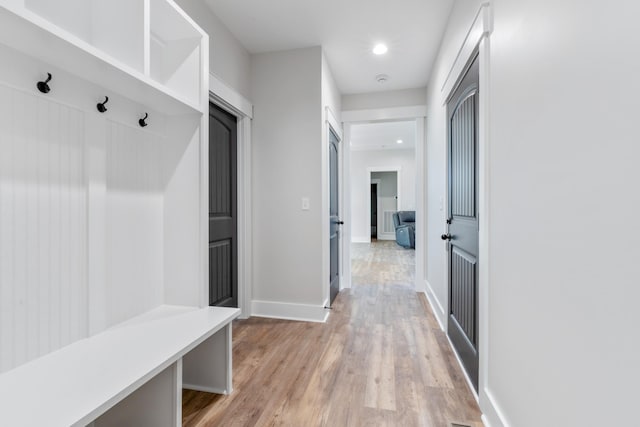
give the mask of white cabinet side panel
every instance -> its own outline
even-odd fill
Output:
[[[86,239],[86,201],[83,164],[84,150],[84,113],[49,100],[0,85],[0,226],[0,302],[1,306],[0,337],[0,372],[6,371],[86,336]]]

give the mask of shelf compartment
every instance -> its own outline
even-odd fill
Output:
[[[110,56],[140,72],[144,72],[145,24],[144,0],[61,0],[57,1],[45,0],[25,0],[25,8],[45,19],[63,30],[68,32],[79,38]]]
[[[191,24],[183,14],[170,2],[163,0],[150,0],[150,75],[151,79],[165,86],[177,96],[195,104],[199,104],[201,95],[200,91],[201,77],[202,40],[203,34]]]

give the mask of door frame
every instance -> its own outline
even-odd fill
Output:
[[[426,105],[412,105],[414,106],[395,107],[342,111],[341,115],[344,128],[344,141],[342,155],[344,165],[341,178],[343,192],[345,225],[343,229],[344,235],[350,237],[343,239],[343,250],[341,255],[343,268],[343,277],[340,285],[345,288],[351,288],[351,225],[349,219],[351,218],[350,195],[351,182],[350,177],[350,150],[351,126],[360,123],[371,123],[389,121],[414,121],[416,128],[416,146],[415,150],[416,166],[416,231],[415,236],[416,250],[416,274],[414,286],[417,292],[426,292],[426,244],[421,231],[426,229],[426,183],[425,179],[426,151],[426,136],[425,132],[427,111]]]
[[[338,205],[338,216],[345,224],[341,226],[339,241],[339,258],[338,262],[339,276],[339,291],[345,288],[344,283],[345,276],[344,271],[347,266],[344,261],[344,241],[349,221],[345,221],[346,214],[345,205],[345,186],[343,181],[345,162],[344,156],[345,136],[341,123],[328,105],[324,109],[324,118],[322,163],[325,173],[322,185],[322,231],[323,235],[322,246],[323,284],[323,305],[326,309],[330,304],[330,211],[329,199],[330,195],[330,164],[329,160],[330,142],[330,132],[334,133],[338,139],[338,188],[339,194]]]
[[[479,102],[478,169],[478,212],[479,220],[478,275],[479,299],[478,328],[479,332],[478,341],[479,368],[478,389],[477,396],[463,367],[463,373],[484,414],[482,418],[487,424],[489,419],[503,419],[497,412],[497,407],[488,386],[489,360],[488,350],[490,337],[489,330],[489,279],[490,275],[489,240],[490,222],[488,204],[490,199],[489,150],[490,139],[489,118],[490,105],[489,88],[490,35],[493,30],[490,5],[482,4],[479,8],[471,27],[451,67],[446,80],[441,90],[442,108],[446,108],[449,99],[457,88],[476,53],[479,61]],[[444,189],[445,199],[444,204],[447,208],[443,213],[442,223],[444,230],[445,219],[449,217],[448,180],[445,180]],[[445,143],[449,138],[448,115],[445,115],[443,126],[445,130]],[[446,255],[444,260],[445,284],[449,282],[448,260]],[[448,314],[439,322],[446,333],[448,326]],[[449,160],[449,153],[445,149],[445,171]],[[449,307],[449,297],[447,292],[447,300],[445,306]],[[492,412],[486,417],[486,411]],[[462,365],[455,351],[458,362]],[[434,239],[438,236],[429,236]]]
[[[373,182],[372,174],[378,172],[396,172],[397,177],[396,190],[397,195],[396,204],[397,210],[401,204],[402,197],[401,190],[402,176],[401,172],[402,170],[400,166],[396,166],[394,167],[369,167],[367,168],[369,187]],[[371,206],[371,201],[370,196],[367,200],[367,210],[369,214],[369,218],[370,220]],[[368,243],[371,243],[371,237],[369,232]],[[378,230],[377,234],[380,235],[380,230]],[[380,212],[377,213],[380,215]]]
[[[251,144],[252,140],[251,125],[253,114],[253,105],[241,95],[228,86],[214,75],[210,73],[209,80],[209,101],[233,115],[237,118],[237,230],[238,236],[237,240],[238,248],[238,305],[241,311],[240,318],[247,318],[251,316],[252,283],[252,233],[251,196],[252,192],[251,183]],[[206,184],[208,187],[208,173]]]

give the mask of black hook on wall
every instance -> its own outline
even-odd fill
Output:
[[[145,117],[139,120],[139,125],[142,127],[146,127],[148,124],[147,125],[146,120],[148,117],[148,113],[145,113]]]
[[[39,91],[45,94],[50,92],[50,88],[48,84],[51,80],[52,79],[52,75],[50,73],[46,73],[48,74],[48,78],[44,81],[39,82],[37,83],[37,87]]]
[[[108,96],[105,96],[105,101],[102,103],[98,103],[96,107],[97,107],[97,110],[101,113],[103,113],[107,111],[107,109],[105,105],[109,100]]]

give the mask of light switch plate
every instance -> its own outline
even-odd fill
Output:
[[[306,197],[303,197],[302,200],[302,210],[310,210],[310,199]]]

